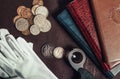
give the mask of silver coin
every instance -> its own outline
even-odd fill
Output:
[[[45,21],[43,25],[43,26],[40,27],[40,31],[42,32],[46,32],[50,31],[51,27],[51,24],[49,20],[45,20]]]
[[[41,52],[43,56],[48,57],[52,57],[52,55],[54,47],[52,44],[44,44],[41,49]]]
[[[35,15],[35,11],[38,6],[39,8],[39,5],[34,5],[31,10],[31,11],[33,14],[34,15]]]
[[[40,15],[36,15],[34,18],[34,24],[39,26],[40,27],[44,25],[46,18],[44,15],[38,14]]]
[[[15,23],[16,29],[20,31],[24,31],[28,29],[29,28],[29,24],[28,20],[23,18],[18,18],[20,19],[17,19]]]
[[[47,17],[49,13],[47,8],[44,6],[40,6],[36,8],[35,12],[36,16],[38,14],[45,15],[43,16]]]
[[[40,30],[38,25],[32,25],[30,28],[30,32],[32,35],[36,35],[40,34]]]

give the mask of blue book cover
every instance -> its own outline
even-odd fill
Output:
[[[65,9],[64,11],[60,13],[57,17],[58,21],[62,24],[63,28],[69,33],[73,40],[74,38],[75,41],[82,49],[86,54],[93,62],[99,69],[102,73],[110,79],[112,79],[114,76],[111,72],[104,70],[100,64],[97,60],[96,56],[94,54],[85,40],[80,31],[77,27],[71,16],[67,10]]]

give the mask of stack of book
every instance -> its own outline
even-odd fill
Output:
[[[118,0],[111,0],[113,1],[105,0],[74,0],[67,5],[66,4],[66,9],[57,16],[58,20],[66,30],[72,37],[76,42],[83,50],[87,55],[101,71],[105,75],[110,79],[112,79],[116,74],[120,72],[120,36],[119,38],[120,32],[119,28],[120,24],[120,1]]]

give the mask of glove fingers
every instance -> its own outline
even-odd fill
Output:
[[[17,37],[17,41],[23,44],[24,44],[24,48],[29,52],[27,53],[31,53],[30,54],[34,60],[32,60],[36,62],[36,65],[35,63],[33,64],[37,66],[34,67],[38,67],[38,70],[36,70],[40,73],[42,73],[44,70],[44,74],[47,73],[45,74],[49,75],[49,77],[52,77],[48,79],[58,79],[47,67],[37,55],[33,50],[34,49],[31,49],[29,45],[23,38],[19,37],[18,39]]]
[[[11,49],[6,42],[4,42],[0,41],[0,50],[3,55],[8,58],[13,60],[17,59],[17,58],[14,53]]]
[[[6,40],[5,37],[7,34],[10,34],[7,29],[0,29],[0,40],[1,40],[5,41]]]
[[[6,39],[11,48],[14,52],[15,54],[19,59],[20,60],[22,60],[24,58],[24,54],[22,48],[21,50],[20,46],[16,40],[13,36],[14,35],[9,35],[5,37],[7,38]]]

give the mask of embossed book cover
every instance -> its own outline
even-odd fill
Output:
[[[116,67],[114,66],[119,64],[120,66],[120,0],[92,0],[92,3],[95,17],[97,24],[97,29],[98,27],[99,34],[101,41],[103,49],[103,50],[105,53],[107,61],[109,64],[111,68]]]

